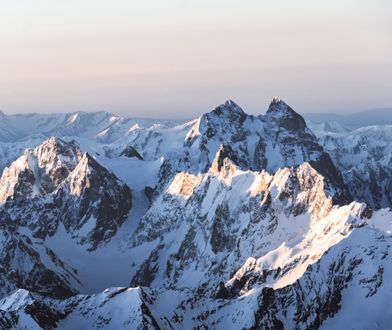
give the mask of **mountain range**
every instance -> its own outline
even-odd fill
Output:
[[[392,281],[392,213],[392,125],[367,126],[304,118],[279,98],[273,98],[265,114],[249,115],[231,99],[191,121],[136,119],[117,116],[106,112],[93,113],[0,115],[0,285],[0,328],[11,329],[388,329],[392,319]]]
[[[392,108],[374,108],[376,109],[365,110],[367,111],[356,112],[345,115],[334,113],[304,113],[305,119],[312,121],[316,123],[333,122],[341,124],[339,125],[347,126],[353,128],[357,128],[365,126],[380,125],[392,125]]]

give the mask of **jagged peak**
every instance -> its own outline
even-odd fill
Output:
[[[39,167],[54,167],[65,166],[71,170],[76,166],[82,155],[81,151],[78,144],[74,141],[67,142],[59,138],[55,137],[51,137],[42,143],[34,149],[34,154],[37,158]]]
[[[246,114],[235,102],[231,100],[227,100],[225,103],[215,107],[212,111],[205,113],[198,118],[193,125],[191,129],[188,133],[185,139],[185,145],[191,145],[194,140],[199,136],[205,136],[209,138],[213,137],[216,133],[225,130],[236,130],[243,122],[246,118]]]
[[[0,203],[4,203],[7,199],[24,199],[53,192],[68,176],[75,168],[82,157],[82,153],[75,141],[67,142],[61,139],[54,137],[50,137],[34,149],[26,149],[23,155],[13,162],[10,166],[5,168],[0,179]]]
[[[270,103],[269,107],[267,111],[267,114],[275,114],[286,115],[297,114],[288,104],[281,99],[277,97],[273,97],[273,98]]]
[[[118,117],[106,111],[87,112],[85,111],[75,111],[75,112],[67,114],[67,115],[66,119],[67,123],[72,124],[76,123],[78,121],[90,118],[92,119],[98,116],[99,117]]]
[[[317,171],[309,162],[305,162],[297,166],[291,167],[286,167],[278,170],[274,175],[276,182],[283,182],[282,187],[290,181],[292,184],[294,179],[298,183],[304,182],[308,184],[309,188],[316,188],[316,180],[319,184],[319,187],[323,192],[324,188],[324,177],[319,173]]]
[[[274,176],[273,185],[277,186],[278,193],[275,197],[279,199],[285,198],[285,196],[289,196],[294,197],[297,208],[294,213],[299,214],[307,210],[317,217],[325,216],[333,206],[332,196],[327,196],[324,186],[324,177],[314,168],[307,162],[305,162],[298,166],[288,168],[284,168],[277,171]]]
[[[77,166],[74,171],[81,167],[85,168],[86,170],[91,169],[98,168],[102,168],[102,167],[96,160],[96,159],[87,152],[85,152],[81,158]]]
[[[91,184],[90,177],[92,172],[98,169],[98,171],[101,167],[97,161],[88,153],[84,153],[81,159],[73,171],[69,175],[65,183],[69,185],[70,194],[78,196],[82,195],[85,190],[86,189],[90,188]]]
[[[222,172],[222,169],[224,169],[224,174],[228,174],[233,172],[236,168],[237,161],[237,157],[232,148],[228,145],[221,144],[216,154],[214,161],[212,162],[211,169],[212,173],[216,174],[217,175]]]
[[[87,152],[85,152],[77,165],[70,175],[71,176],[80,175],[84,176],[88,176],[90,174],[94,171],[99,172],[110,173],[112,174],[108,169],[104,167],[92,156]]]
[[[176,196],[181,196],[187,198],[192,195],[199,183],[201,182],[202,176],[198,175],[198,176],[185,172],[181,172],[177,174],[176,175],[173,181],[170,185],[167,191],[170,194]]]
[[[271,102],[265,116],[268,120],[273,120],[278,123],[278,125],[288,130],[293,131],[303,130],[307,127],[304,118],[296,112],[285,102],[277,97],[274,97]]]
[[[58,150],[58,148],[76,145],[78,144],[73,140],[69,142],[67,142],[62,139],[58,137],[53,136],[44,141],[39,145],[35,148],[35,150],[42,149],[44,149],[56,151]]]
[[[228,116],[235,114],[241,116],[242,116],[246,115],[242,108],[236,104],[233,100],[229,99],[222,104],[214,108],[210,113],[219,116],[219,117],[224,116]]]

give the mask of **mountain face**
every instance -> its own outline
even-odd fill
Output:
[[[0,155],[5,166],[0,181],[0,327],[7,329],[191,329],[195,328],[224,329],[387,329],[392,318],[388,308],[392,287],[388,280],[392,273],[391,263],[392,231],[389,186],[390,168],[389,127],[368,127],[355,130],[332,123],[318,124],[308,123],[281,99],[274,98],[264,115],[248,115],[231,100],[188,122],[177,122],[129,119],[102,112],[93,114],[29,115],[0,116]]]
[[[151,251],[147,260],[137,268],[130,285],[157,286],[179,289],[195,286],[200,288],[214,290],[222,279],[227,278],[239,269],[247,258],[263,256],[267,253],[286,254],[288,264],[275,263],[268,265],[271,276],[276,280],[282,275],[291,277],[291,271],[298,272],[306,267],[309,261],[318,259],[320,248],[313,246],[317,236],[318,244],[324,243],[324,250],[328,249],[331,243],[342,239],[356,221],[361,222],[360,217],[364,206],[355,203],[341,208],[333,205],[332,198],[325,195],[324,188],[324,178],[306,162],[295,168],[280,169],[273,176],[266,172],[241,171],[227,157],[222,160],[223,149],[221,147],[208,173],[196,176],[185,173],[177,174],[172,183],[164,194],[160,196],[141,220],[132,240],[132,247],[138,250]],[[282,244],[293,244],[293,246],[282,249]],[[286,267],[285,271],[279,274],[278,268]]]
[[[132,205],[132,201],[130,188],[119,180],[115,175],[103,167],[87,153],[83,154],[75,142],[68,143],[56,138],[51,138],[35,149],[26,150],[25,154],[4,170],[0,182],[2,188],[0,198],[3,204],[0,213],[4,219],[10,219],[23,226],[27,226],[32,232],[33,237],[42,238],[53,235],[59,228],[60,224],[64,227],[66,231],[79,238],[80,243],[86,241],[94,248],[114,235],[119,227],[127,218]]]
[[[82,158],[82,154],[75,142],[67,143],[59,139],[54,138],[50,138],[33,150],[34,149],[27,149],[22,157],[16,160],[11,166],[4,169],[3,174],[0,180],[0,203],[5,203],[8,199],[17,200],[22,200],[39,195],[44,195],[53,192],[58,185],[67,178],[67,177],[75,168],[78,163]]]
[[[336,169],[330,157],[318,142],[316,137],[307,127],[304,119],[280,99],[274,98],[267,111],[266,115],[254,117],[246,114],[233,101],[229,101],[210,112],[200,117],[194,125],[185,139],[183,152],[177,164],[171,165],[176,171],[183,170],[195,173],[207,171],[211,164],[220,145],[231,146],[237,166],[244,170],[250,170],[257,171],[266,170],[270,173],[276,172],[279,168],[295,166],[308,162],[325,177],[325,188],[327,193],[332,196],[335,202],[343,204],[352,200],[347,188],[340,174]]]

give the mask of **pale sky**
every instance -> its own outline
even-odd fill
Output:
[[[228,99],[233,99],[249,113],[264,113],[271,98],[277,96],[285,100],[299,112],[351,112],[383,107],[392,107],[392,1],[388,0],[269,0],[85,0],[0,0],[0,109],[7,113],[28,112],[58,112],[107,110],[114,113],[145,117],[180,118],[192,117],[208,110]]]

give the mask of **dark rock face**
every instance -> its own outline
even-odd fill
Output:
[[[12,311],[8,312],[6,311],[0,310],[0,325],[2,329],[11,329],[16,328],[16,327],[18,323],[18,317],[17,313]]]
[[[130,285],[133,286],[147,286],[151,285],[152,281],[153,281],[158,270],[158,266],[157,264],[159,256],[159,252],[161,248],[162,250],[162,244],[155,249],[151,253],[150,255],[143,264],[137,272],[131,281]]]
[[[304,119],[289,106],[284,102],[278,98],[274,98],[270,104],[266,114],[276,122],[278,126],[283,128],[289,131],[304,131],[307,127]]]
[[[156,188],[150,187],[151,186],[146,186],[144,190],[144,193],[145,195],[148,199],[150,203],[152,202],[155,191],[156,193]]]
[[[213,162],[212,167],[215,167],[216,172],[220,172],[226,158],[232,162],[232,163],[236,164],[238,161],[237,157],[232,148],[228,145],[224,145],[222,144],[219,149]]]
[[[229,292],[226,288],[224,283],[222,282],[220,282],[219,285],[219,287],[215,297],[217,299],[229,299],[231,297]]]
[[[118,228],[125,221],[132,206],[132,199],[130,187],[118,180],[116,176],[108,171],[93,159],[90,155],[86,154],[85,158],[78,166],[75,170],[79,172],[67,182],[61,186],[54,196],[54,202],[62,211],[61,219],[67,230],[76,230],[80,229],[85,225],[87,221],[95,221],[94,229],[89,234],[87,239],[92,243],[92,248],[114,236]]]
[[[216,253],[232,248],[234,244],[234,238],[231,237],[230,232],[227,231],[230,226],[230,212],[226,204],[222,204],[217,207],[215,212],[215,216],[213,220],[210,243],[213,252]]]
[[[263,329],[280,330],[284,330],[284,323],[276,317],[277,311],[278,313],[278,308],[276,302],[275,291],[271,288],[265,287],[262,291],[259,301],[259,309],[255,315],[255,325],[250,329]]]
[[[120,156],[124,156],[130,158],[136,157],[137,158],[140,160],[143,160],[143,158],[135,148],[129,145],[121,152]]]
[[[25,310],[26,314],[30,315],[34,319],[36,323],[44,329],[48,329],[49,330],[57,328],[58,322],[66,317],[68,313],[63,311],[54,309],[43,301],[37,300],[26,306]]]
[[[343,205],[348,204],[353,201],[353,198],[349,191],[349,190],[340,172],[336,168],[333,163],[329,154],[323,153],[321,157],[316,161],[310,161],[310,163],[319,173],[325,177],[327,181],[326,186],[327,191],[332,191],[337,187],[342,188],[334,194],[332,194],[335,203],[339,205]]]
[[[0,295],[4,295],[17,288],[21,288],[58,298],[63,298],[71,296],[77,293],[69,283],[69,279],[75,275],[65,268],[61,269],[65,275],[59,274],[48,268],[42,261],[43,256],[38,252],[29,238],[23,235],[19,235],[16,230],[15,224],[8,224],[4,222],[0,222],[0,257],[1,261],[0,272]],[[46,248],[47,258],[54,260],[57,256],[50,250]]]
[[[249,169],[254,170],[258,170],[265,169],[267,168],[268,160],[266,154],[266,144],[265,140],[261,137],[259,137],[259,140],[255,147],[253,159],[253,166]]]

